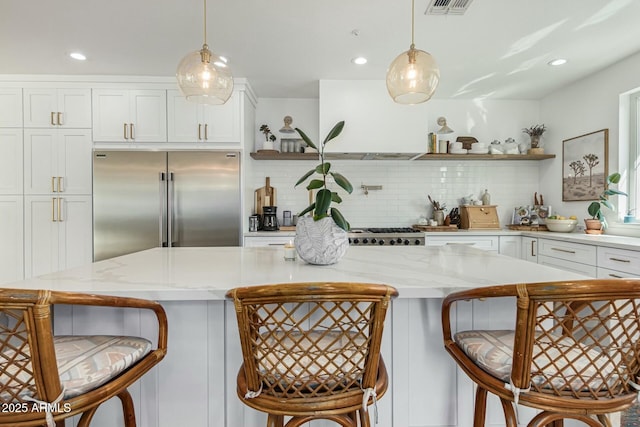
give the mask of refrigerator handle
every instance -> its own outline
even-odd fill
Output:
[[[166,234],[166,229],[164,226],[165,220],[167,213],[167,194],[166,175],[164,172],[160,172],[159,175],[160,186],[159,190],[160,194],[159,201],[160,202],[159,209],[159,216],[158,214],[159,222],[159,247],[168,247],[168,242]]]
[[[172,248],[174,244],[173,239],[173,205],[175,193],[174,190],[174,172],[168,172],[167,183],[168,190],[167,217],[167,223],[168,227],[167,238],[168,246]]]

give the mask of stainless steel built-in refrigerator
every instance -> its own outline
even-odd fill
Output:
[[[97,261],[155,247],[182,246],[239,246],[241,222],[240,201],[240,167],[239,152],[170,151],[113,151],[103,150],[94,152],[93,165],[94,181],[93,185],[94,217],[94,260]]]

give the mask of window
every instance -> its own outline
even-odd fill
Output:
[[[638,208],[640,201],[640,91],[631,94],[629,100],[629,170],[630,174],[629,179],[629,200],[628,209],[632,210],[631,213],[637,220],[639,215]]]

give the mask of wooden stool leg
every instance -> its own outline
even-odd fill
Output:
[[[91,408],[84,412],[82,414],[78,423],[77,427],[88,427],[95,413],[98,408],[98,406]]]
[[[123,411],[124,423],[125,427],[136,427],[136,423],[135,412],[133,401],[129,392],[126,389],[117,395],[121,402]]]
[[[283,415],[279,415],[269,414],[268,416],[267,423],[267,427],[283,427],[284,423],[284,417]]]
[[[517,427],[517,419],[512,402],[509,400],[504,399],[500,399],[503,410],[505,417],[505,422],[507,427]]]
[[[369,427],[371,426],[369,413],[368,411],[366,412],[362,410],[359,410],[360,426],[363,427]],[[356,423],[354,421],[354,426],[358,427],[357,426]]]
[[[481,387],[482,386],[477,386],[475,403],[474,420],[474,427],[484,427],[486,414],[486,410],[487,390]]]

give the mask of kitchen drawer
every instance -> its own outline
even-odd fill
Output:
[[[597,278],[601,279],[624,278],[636,278],[640,277],[640,275],[635,275],[630,273],[598,267],[597,270]]]
[[[629,250],[605,247],[599,246],[597,249],[597,265],[602,268],[624,272],[640,276],[640,252]]]
[[[471,246],[479,249],[491,251],[499,251],[499,236],[432,236],[426,232],[426,246],[464,245]]]
[[[595,264],[589,265],[576,262],[569,261],[554,257],[547,256],[540,254],[538,256],[538,264],[554,267],[559,269],[584,275],[595,278],[597,275],[597,270]]]
[[[596,246],[586,245],[587,244],[567,243],[568,242],[540,238],[538,241],[538,255],[542,257],[542,255],[568,261],[576,262],[589,265],[594,267],[594,272],[593,276],[595,277],[595,269],[597,256],[596,253]]]
[[[283,246],[289,242],[293,242],[295,236],[244,236],[244,247],[254,247],[277,246]]]

